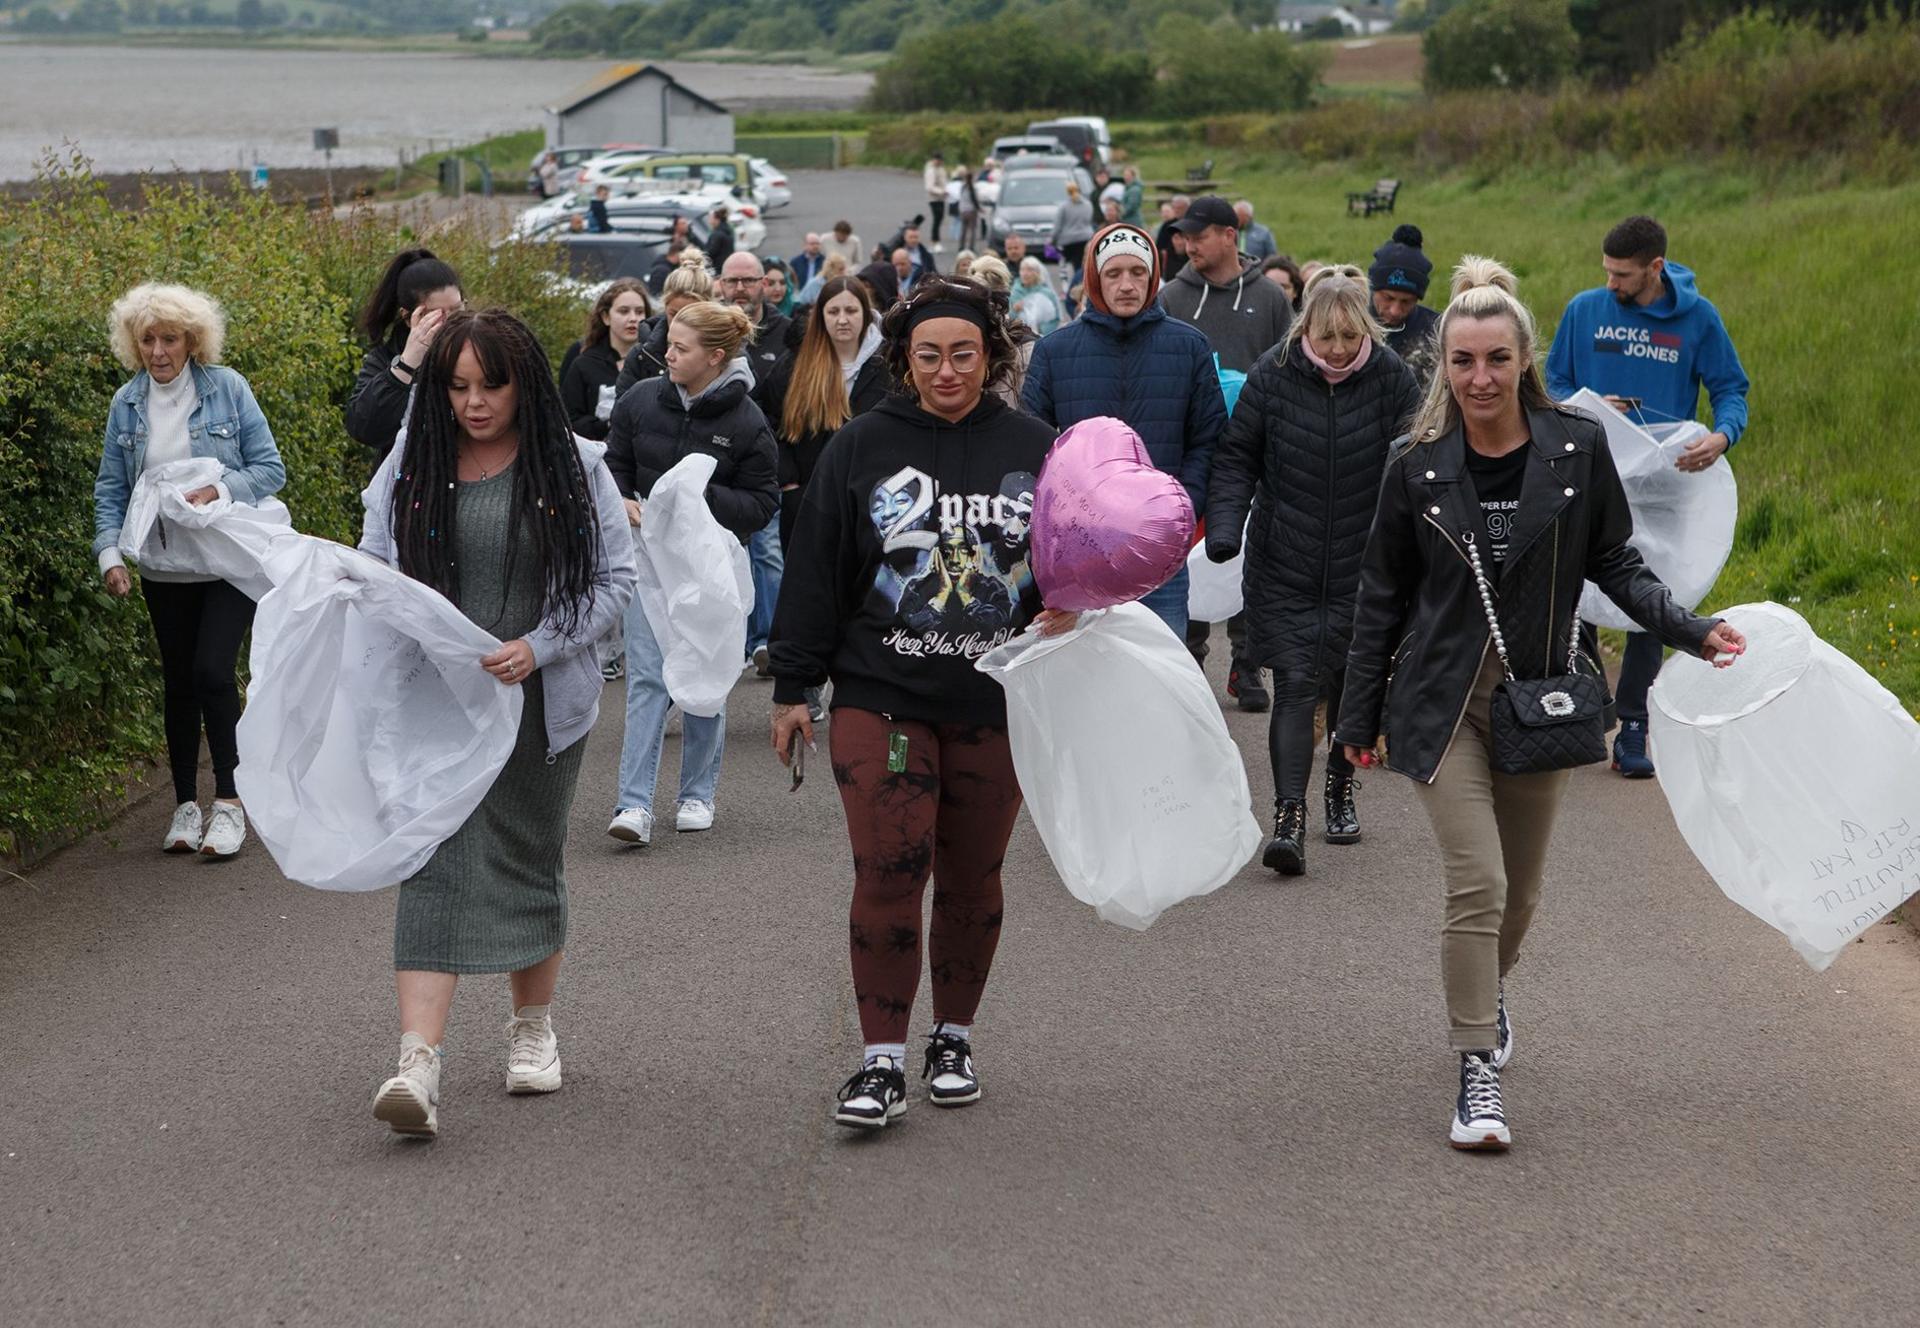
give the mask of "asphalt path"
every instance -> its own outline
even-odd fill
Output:
[[[511,1098],[503,1090],[505,979],[463,981],[448,1036],[440,1139],[400,1141],[370,1118],[370,1098],[397,1050],[389,963],[394,894],[330,895],[286,882],[257,842],[227,865],[160,855],[164,794],[0,892],[0,1320],[18,1325],[439,1324],[1912,1324],[1920,955],[1903,927],[1876,926],[1826,974],[1812,973],[1771,930],[1725,901],[1684,851],[1658,789],[1590,769],[1576,775],[1538,925],[1511,987],[1519,1053],[1506,1078],[1517,1146],[1506,1156],[1456,1154],[1444,1142],[1454,1083],[1438,979],[1439,873],[1429,833],[1406,781],[1375,774],[1359,798],[1367,837],[1358,847],[1311,845],[1307,877],[1284,882],[1253,865],[1215,895],[1177,907],[1143,935],[1101,923],[1065,893],[1024,816],[1008,858],[1005,936],[977,1031],[984,1100],[946,1113],[919,1101],[886,1132],[861,1138],[829,1124],[831,1093],[859,1056],[844,937],[851,862],[830,780],[790,793],[764,742],[770,687],[747,677],[734,695],[716,829],[626,850],[605,837],[621,732],[620,686],[609,686],[574,808],[567,864],[574,919],[556,1015],[567,1082],[553,1097]],[[1260,806],[1270,797],[1261,717],[1230,715]]]

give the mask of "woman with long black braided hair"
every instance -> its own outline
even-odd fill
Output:
[[[421,368],[404,443],[385,459],[365,494],[363,549],[439,591],[505,645],[477,662],[505,686],[521,686],[525,702],[516,747],[501,773],[465,824],[400,889],[394,950],[402,1036],[398,1071],[376,1094],[374,1114],[401,1135],[436,1135],[441,1039],[459,974],[509,972],[514,1013],[509,1025],[508,1091],[547,1093],[560,1087],[560,1065],[549,1011],[566,937],[567,907],[563,862],[567,823],[587,734],[596,719],[602,683],[592,644],[622,617],[634,590],[635,568],[625,507],[595,443],[575,443],[546,355],[528,328],[510,313],[496,309],[448,316]]]

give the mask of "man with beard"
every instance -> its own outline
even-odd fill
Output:
[[[1704,385],[1712,408],[1713,430],[1684,451],[1674,463],[1685,474],[1705,471],[1738,440],[1746,425],[1749,382],[1717,309],[1697,293],[1693,272],[1666,259],[1667,233],[1653,217],[1633,216],[1613,227],[1602,244],[1606,285],[1577,294],[1566,307],[1547,360],[1547,389],[1558,400],[1587,387],[1639,422],[1658,423],[1695,419]],[[1661,642],[1649,633],[1629,633],[1616,690],[1620,728],[1614,744],[1612,768],[1627,778],[1651,778],[1656,770],[1646,751],[1647,693],[1664,657]]]

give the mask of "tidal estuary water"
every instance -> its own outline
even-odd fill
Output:
[[[322,126],[339,130],[336,165],[392,163],[402,148],[412,152],[542,125],[543,106],[599,73],[610,62],[402,53],[126,46],[39,45],[0,40],[0,181],[29,179],[44,151],[74,142],[92,158],[98,174],[154,170],[227,171],[262,163],[272,167],[319,167],[323,157],[312,148],[312,130]],[[803,67],[662,61],[661,65],[693,89],[733,110],[847,107],[860,101],[871,77]]]

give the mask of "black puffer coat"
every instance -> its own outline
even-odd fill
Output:
[[[1337,385],[1329,385],[1295,341],[1273,348],[1254,365],[1215,453],[1206,517],[1208,557],[1224,562],[1238,550],[1251,507],[1244,578],[1248,658],[1281,673],[1313,676],[1343,667],[1350,642],[1355,596],[1381,478],[1394,439],[1402,436],[1419,402],[1414,375],[1392,351],[1376,343],[1362,369]]]
[[[606,463],[622,495],[648,496],[659,479],[680,460],[697,453],[713,456],[718,464],[706,491],[708,506],[719,523],[743,541],[766,525],[778,506],[775,445],[771,429],[747,391],[748,372],[736,358],[703,395],[683,404],[678,386],[665,377],[638,384],[616,402],[609,424]]]

